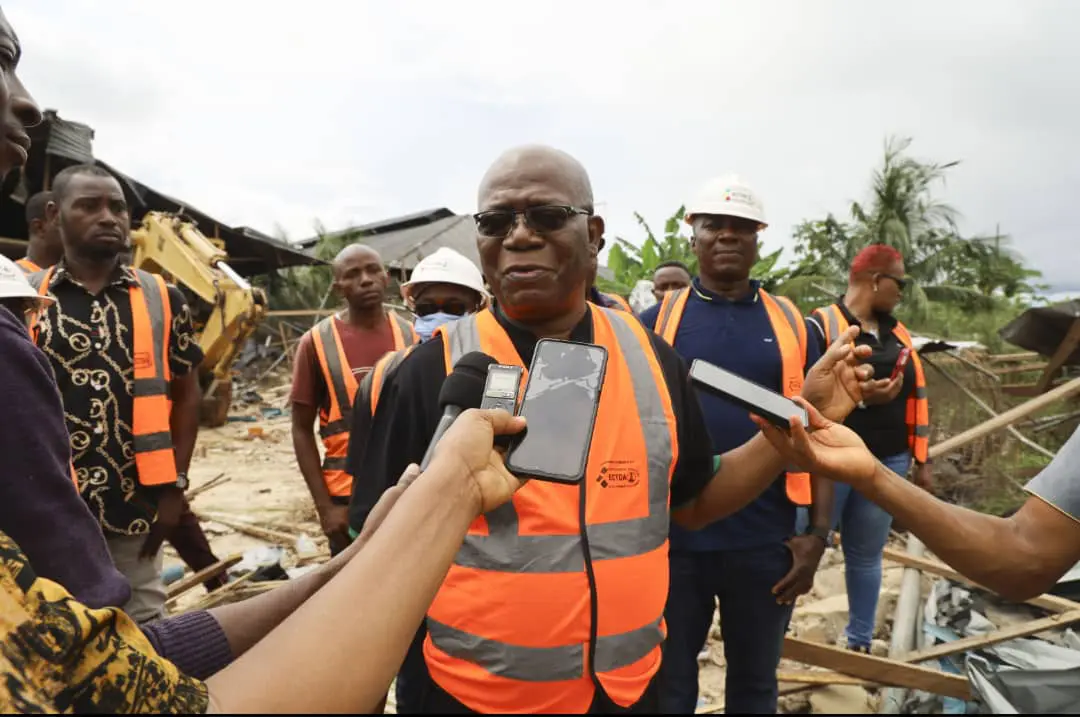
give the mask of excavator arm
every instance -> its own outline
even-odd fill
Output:
[[[149,212],[131,234],[132,266],[153,273],[159,273],[200,300],[191,304],[199,343],[205,355],[200,371],[200,382],[204,391],[204,420],[212,425],[224,424],[231,394],[231,370],[238,353],[267,313],[266,295],[234,271],[226,262],[227,254],[220,246],[200,232],[194,224],[178,216],[159,212]]]

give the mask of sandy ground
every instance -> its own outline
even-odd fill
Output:
[[[320,552],[326,550],[308,491],[296,467],[292,449],[288,415],[264,418],[261,409],[281,403],[283,393],[272,389],[262,394],[271,398],[261,406],[241,407],[236,413],[257,418],[252,422],[235,422],[216,429],[202,429],[190,473],[193,489],[223,473],[230,480],[197,496],[192,503],[196,513],[208,511],[294,535],[306,534],[317,541]],[[791,635],[825,644],[835,644],[846,624],[847,610],[842,557],[838,550],[830,550],[823,560],[812,592],[799,600],[792,623]],[[874,695],[858,687],[834,687],[781,696],[780,713],[867,713],[875,711]],[[724,694],[724,652],[717,623],[709,640],[708,657],[700,663],[701,711],[713,711],[722,705]],[[202,524],[219,559],[268,544],[264,541],[244,534],[209,519]],[[876,650],[881,655],[887,648],[888,632],[903,569],[886,564],[879,610]],[[201,585],[182,596],[175,609],[180,611],[195,604],[206,595]],[[166,547],[166,565],[183,563]],[[780,670],[802,670],[806,667],[784,661]],[[295,563],[295,551],[289,551],[283,563],[286,568]]]

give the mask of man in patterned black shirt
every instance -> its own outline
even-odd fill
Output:
[[[119,261],[127,246],[130,221],[127,204],[119,182],[105,170],[91,164],[65,168],[54,180],[47,217],[61,229],[65,253],[58,266],[31,276],[31,282],[56,300],[36,326],[36,341],[50,359],[62,395],[73,460],[81,493],[101,525],[115,563],[132,584],[132,599],[124,608],[139,623],[163,616],[166,593],[161,578],[163,540],[176,527],[184,508],[183,490],[198,428],[199,386],[195,369],[203,358],[192,329],[190,313],[181,291],[158,280]],[[148,366],[157,372],[147,378]]]

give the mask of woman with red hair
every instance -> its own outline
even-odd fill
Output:
[[[865,247],[852,262],[847,291],[836,303],[815,310],[808,319],[818,330],[821,346],[826,346],[850,325],[859,325],[862,331],[855,343],[871,345],[873,352],[869,362],[874,368],[875,390],[864,392],[864,400],[845,423],[860,436],[878,460],[900,476],[907,476],[914,460],[914,480],[929,491],[932,477],[928,453],[929,421],[924,372],[907,328],[892,315],[908,285],[902,254],[892,247],[878,244]],[[837,483],[833,519],[842,534],[850,619],[844,635],[847,648],[868,653],[873,635],[882,571],[882,555],[893,517],[850,487]]]

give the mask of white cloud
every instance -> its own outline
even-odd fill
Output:
[[[460,212],[473,210],[476,184],[487,163],[502,150],[519,142],[547,141],[578,155],[590,170],[612,234],[636,238],[635,209],[656,226],[708,176],[735,170],[758,185],[773,223],[763,238],[768,248],[787,243],[792,225],[862,198],[887,133],[915,136],[914,153],[938,160],[962,159],[943,195],[962,212],[966,231],[992,231],[998,224],[1055,283],[1074,281],[1080,248],[1072,238],[1071,189],[1079,177],[1080,49],[1072,37],[1080,7],[1069,3],[980,2],[977,12],[964,3],[756,2],[553,2],[540,6],[488,1],[382,3],[227,0],[113,0],[106,6],[87,0],[13,0],[4,6],[26,47],[22,75],[42,105],[96,128],[96,154],[120,169],[229,223],[307,237],[316,219],[331,227],[444,205]]]

